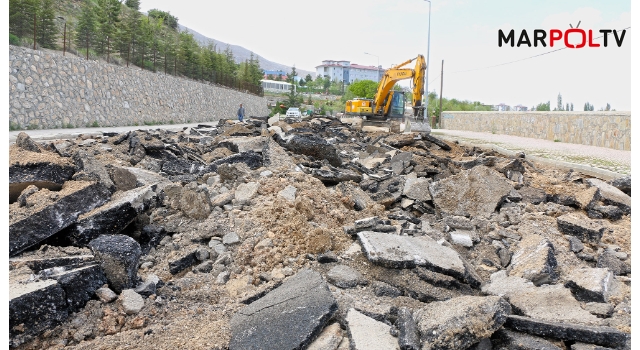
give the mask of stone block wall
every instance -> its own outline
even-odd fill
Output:
[[[542,139],[570,143],[582,144],[631,151],[631,112],[607,112],[600,111],[586,112],[570,112],[566,111],[554,112],[498,112],[492,111],[478,112],[443,111],[441,125],[445,129],[475,131]]]
[[[13,46],[9,46],[9,113],[10,123],[23,129],[28,128],[47,129],[69,127],[142,125],[146,123],[171,124],[216,121],[222,118],[235,118],[240,102],[245,106],[245,116],[265,116],[270,113],[265,98],[223,87],[201,83],[168,75],[142,70],[137,67],[122,67],[73,56]]]

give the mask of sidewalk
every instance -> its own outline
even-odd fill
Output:
[[[518,152],[524,152],[527,158],[540,163],[562,168],[570,168],[593,176],[613,178],[631,174],[631,151],[625,151],[579,144],[564,143],[516,136],[456,130],[435,129],[430,133],[437,137],[452,141],[458,141],[462,144],[491,148],[501,153],[512,155]]]

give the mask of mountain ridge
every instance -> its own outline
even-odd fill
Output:
[[[191,33],[196,41],[202,45],[208,45],[209,43],[213,43],[218,51],[223,51],[228,45],[233,53],[236,63],[240,63],[250,58],[251,53],[253,53],[254,57],[258,57],[260,66],[263,70],[281,70],[289,73],[293,67],[271,61],[256,53],[241,46],[223,42],[206,36],[190,28],[180,24],[178,24],[179,30]],[[309,73],[315,79],[315,72],[296,68],[298,76],[305,76]]]

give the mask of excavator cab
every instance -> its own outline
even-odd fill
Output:
[[[400,91],[391,91],[389,98],[390,100],[390,106],[387,108],[388,112],[388,117],[393,118],[400,118],[404,117],[405,107],[405,94]]]

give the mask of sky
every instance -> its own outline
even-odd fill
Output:
[[[444,60],[443,96],[492,104],[524,105],[530,107],[550,100],[552,108],[557,105],[557,96],[561,93],[564,103],[573,103],[575,110],[582,110],[585,102],[590,102],[598,110],[608,103],[616,110],[631,110],[631,44],[632,28],[627,30],[622,47],[610,44],[607,48],[566,49],[523,61],[491,68],[486,67],[521,59],[553,50],[559,47],[498,47],[498,30],[508,31],[514,28],[517,37],[524,28],[532,37],[534,29],[569,29],[571,25],[596,32],[601,29],[621,29],[631,26],[631,1],[548,0],[528,1],[487,0],[481,1],[459,0],[432,0],[430,34],[428,25],[429,3],[421,0],[325,0],[321,2],[286,0],[257,1],[237,0],[223,3],[195,0],[141,0],[141,10],[145,11],[154,8],[169,12],[178,18],[180,23],[209,37],[244,47],[272,61],[311,71],[324,60],[347,60],[357,64],[390,66],[429,52],[429,91],[440,93],[440,74]]]

